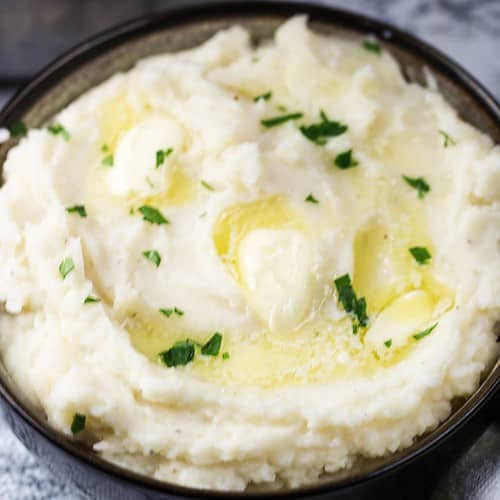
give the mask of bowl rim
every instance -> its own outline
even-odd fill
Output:
[[[164,6],[161,11],[140,16],[113,26],[89,38],[65,52],[43,68],[22,88],[12,96],[0,112],[0,127],[14,122],[30,107],[55,83],[95,57],[128,41],[156,32],[195,21],[211,19],[226,19],[259,16],[280,16],[284,18],[301,13],[308,15],[310,20],[343,27],[361,35],[373,34],[381,41],[401,47],[433,65],[459,85],[495,121],[500,122],[500,105],[493,96],[468,72],[446,55],[420,39],[394,26],[362,14],[327,5],[320,0],[229,0],[189,0]],[[402,456],[367,473],[352,477],[271,492],[225,491],[198,489],[161,481],[114,464],[105,460],[94,452],[83,447],[35,416],[7,386],[4,380],[0,377],[0,401],[6,403],[15,414],[52,444],[101,473],[137,488],[148,489],[160,493],[175,495],[179,498],[295,498],[305,495],[318,495],[330,492],[338,492],[387,475],[406,466],[432,451],[455,434],[494,397],[500,387],[500,365],[499,360],[479,387],[463,404],[435,429],[421,439],[415,449],[402,450]]]

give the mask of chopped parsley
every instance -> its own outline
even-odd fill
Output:
[[[67,277],[67,275],[73,271],[75,267],[74,263],[71,257],[68,257],[62,260],[59,266],[59,273],[63,280]]]
[[[392,345],[392,339],[389,339],[385,341],[384,340],[384,344],[386,348],[390,348]]]
[[[159,168],[164,162],[166,158],[172,154],[173,150],[174,149],[170,147],[164,150],[160,150],[156,151],[156,161],[155,168]]]
[[[255,97],[254,97],[253,101],[256,102],[260,101],[258,100],[262,100],[266,101],[269,100],[272,96],[272,91],[268,91],[268,92],[262,94]]]
[[[215,191],[215,188],[207,182],[203,180],[201,181],[201,185],[205,188],[210,191]]]
[[[25,135],[27,132],[27,128],[23,122],[21,121],[16,121],[7,126],[7,128],[9,131],[12,137],[19,137]]]
[[[376,42],[372,40],[364,40],[362,43],[362,47],[366,50],[372,52],[376,54],[380,54],[381,53],[381,49],[380,45]]]
[[[319,123],[315,123],[308,126],[301,126],[300,129],[303,135],[310,140],[318,145],[322,145],[326,144],[328,138],[337,136],[342,134],[348,130],[348,126],[340,122],[329,120],[324,111],[320,111],[320,116],[321,120]]]
[[[363,327],[367,326],[368,320],[366,309],[366,299],[363,297],[358,299],[352,286],[349,274],[346,274],[334,280],[335,285],[340,303],[342,304],[345,311],[353,317],[353,333],[356,334],[359,326]]]
[[[438,323],[436,323],[434,324],[428,328],[412,336],[417,341],[425,337],[431,333],[436,327]]]
[[[299,112],[294,112],[296,113],[292,113],[271,118],[261,120],[261,124],[268,128],[274,127],[282,124],[288,121],[293,120],[299,119],[303,117],[303,113]]]
[[[222,342],[222,335],[217,332],[207,341],[207,343],[203,345],[200,352],[204,355],[217,356],[219,353]]]
[[[101,151],[104,153],[108,153],[110,150],[109,146],[107,144],[103,144],[101,147]]]
[[[71,425],[71,431],[73,435],[77,434],[81,432],[85,429],[86,421],[86,416],[81,414],[76,413],[73,418]]]
[[[353,324],[353,333],[356,334],[359,326],[365,327],[367,324],[368,318],[366,310],[367,309],[366,300],[363,296],[362,298],[358,299],[354,312],[358,322]]]
[[[183,316],[185,312],[176,307],[173,308],[161,308],[160,307],[159,312],[163,314],[164,316],[169,317],[174,313],[179,316]]]
[[[114,165],[114,156],[110,154],[110,155],[105,156],[102,160],[102,164],[106,166],[110,166],[110,167]]]
[[[204,345],[190,339],[176,342],[173,347],[165,351],[159,353],[160,360],[169,367],[174,367],[180,365],[186,365],[194,359],[196,346],[201,347],[201,355],[216,356],[219,354],[222,342],[222,336],[219,332],[215,332],[212,336]],[[224,352],[223,359],[229,359],[229,354]],[[170,312],[171,315],[173,310],[165,310]],[[176,312],[176,308],[174,308],[174,312]]]
[[[455,141],[449,134],[442,130],[439,130],[439,134],[443,137],[443,146],[446,148],[451,145],[456,145],[456,143]]]
[[[343,152],[337,155],[334,161],[334,163],[338,168],[342,169],[346,169],[351,168],[356,166],[360,163],[352,157],[352,149]]]
[[[418,198],[423,199],[428,192],[430,191],[430,187],[423,177],[414,178],[404,175],[402,177],[408,185],[417,190],[418,194]]]
[[[409,251],[419,265],[423,265],[427,263],[431,258],[432,257],[429,251],[424,247],[410,247]]]
[[[161,257],[159,253],[155,250],[148,250],[143,252],[142,251],[142,255],[152,262],[158,268],[161,262]]]
[[[87,296],[84,300],[83,303],[86,304],[94,303],[98,303],[102,300],[100,298],[91,296]]]
[[[78,213],[79,216],[83,218],[87,217],[87,213],[85,207],[82,205],[73,205],[75,206],[67,207],[66,210],[69,213]]]
[[[229,352],[224,352],[222,355],[222,359],[225,360],[229,359],[230,357],[230,356]]]
[[[157,224],[159,225],[164,224],[168,224],[169,222],[162,214],[159,210],[155,208],[148,205],[143,205],[138,209],[142,214],[144,220],[153,224]]]
[[[181,365],[186,365],[192,361],[194,357],[195,351],[195,344],[191,340],[187,339],[188,340],[180,341],[176,342],[173,347],[167,350],[160,353],[159,354],[161,361],[169,367],[173,367]]]
[[[305,200],[303,201],[312,203],[314,204],[318,204],[319,202],[319,200],[314,197],[312,193],[310,193],[305,199]]]
[[[69,133],[62,124],[58,123],[51,125],[48,126],[48,131],[54,135],[61,135],[65,141],[69,141],[71,137]]]

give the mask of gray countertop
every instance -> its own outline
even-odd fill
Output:
[[[321,2],[338,6],[375,17],[412,32],[440,49],[471,72],[496,98],[500,100],[500,0],[334,0]],[[451,466],[449,472],[439,483],[432,496],[431,500],[495,500],[500,498],[500,427],[494,423],[464,456]],[[73,487],[54,477],[33,458],[14,437],[0,416],[0,500],[71,500],[82,497]],[[26,18],[38,19],[34,12],[35,2],[27,0],[4,0],[0,5],[0,73],[3,67],[13,71],[14,77],[6,79],[4,83],[15,82],[16,78],[25,77],[28,70],[17,62],[31,56],[34,61],[30,71],[37,69],[60,51],[78,41],[74,34],[63,39],[59,31],[42,48],[38,37],[17,42],[13,47],[11,37],[9,42],[11,46],[8,55],[5,40],[16,10],[23,10]],[[75,32],[82,38],[113,24],[148,11],[161,9],[168,1],[91,1],[78,3],[89,29],[82,29],[82,20],[75,21]],[[42,15],[56,24],[66,16],[62,1],[48,0],[43,3],[46,12]],[[0,108],[15,88],[5,86],[0,92]],[[29,31],[29,19],[23,28]],[[63,23],[64,29],[68,30],[67,23]]]

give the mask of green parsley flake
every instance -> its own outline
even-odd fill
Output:
[[[21,121],[16,121],[7,126],[7,128],[9,131],[12,137],[19,137],[25,135],[27,132],[27,128],[23,122]]]
[[[73,418],[71,426],[71,431],[73,435],[75,435],[81,432],[85,429],[86,421],[86,416],[81,414],[76,413]]]
[[[142,255],[152,262],[158,268],[161,262],[161,257],[159,253],[155,250],[147,250],[142,253]]]
[[[318,145],[322,145],[326,144],[328,138],[337,136],[343,134],[348,130],[348,126],[336,121],[330,121],[324,111],[320,111],[320,116],[321,120],[319,123],[315,123],[308,126],[301,126],[300,129],[303,135],[310,140]]]
[[[255,97],[254,97],[253,101],[256,102],[257,102],[260,100],[268,101],[272,96],[272,92],[270,91],[267,92],[262,94]]]
[[[389,339],[385,341],[384,340],[384,344],[386,348],[390,348],[392,345],[392,339]]]
[[[428,192],[430,191],[430,187],[423,177],[414,178],[403,175],[402,177],[408,185],[417,190],[418,194],[418,198],[423,199]]]
[[[319,202],[319,200],[314,197],[312,193],[310,193],[305,199],[305,200],[303,201],[312,203],[314,204],[318,204]]]
[[[366,299],[363,297],[358,299],[352,286],[349,274],[345,274],[334,281],[335,286],[338,294],[339,300],[343,306],[345,311],[353,317],[353,333],[357,333],[358,328],[359,326],[363,327],[367,326],[368,321]]]
[[[341,169],[346,169],[351,168],[356,166],[360,163],[354,159],[352,155],[352,149],[343,152],[337,155],[334,162],[337,167]]]
[[[230,357],[230,356],[229,352],[224,352],[222,355],[222,359],[224,360],[228,360]]]
[[[363,297],[357,301],[354,313],[358,321],[359,325],[355,325],[354,332],[355,334],[357,330],[357,326],[366,327],[368,319],[367,312],[367,308],[366,299]]]
[[[83,303],[86,304],[94,303],[98,303],[102,300],[100,298],[91,296],[87,296],[84,300]]]
[[[215,191],[215,188],[207,182],[203,180],[201,181],[201,185],[205,188],[210,191]]]
[[[431,258],[431,255],[429,251],[424,247],[410,247],[409,251],[419,265],[423,265],[427,263]]]
[[[431,333],[436,327],[439,324],[437,323],[434,324],[428,328],[412,336],[417,341],[425,337]]]
[[[201,353],[204,355],[217,356],[219,353],[222,342],[222,336],[220,333],[216,332],[207,342],[201,349]]]
[[[185,312],[176,307],[173,308],[160,308],[159,311],[161,313],[167,317],[169,317],[174,313],[179,316],[183,316]]]
[[[164,163],[165,159],[173,153],[173,148],[170,147],[164,150],[160,150],[156,151],[156,161],[155,168],[158,168]]]
[[[73,271],[75,267],[74,263],[71,257],[67,257],[60,263],[59,268],[59,272],[63,280],[67,277],[67,275]]]
[[[159,353],[160,358],[163,363],[169,367],[173,367],[181,365],[186,365],[192,361],[194,357],[195,351],[195,345],[190,339],[176,342],[173,347],[163,352]]]
[[[69,213],[78,213],[79,216],[83,218],[87,217],[87,213],[85,207],[82,205],[73,205],[75,206],[67,207],[66,210]]]
[[[102,164],[110,167],[114,165],[114,156],[110,154],[110,155],[105,156],[102,160]]]
[[[108,153],[110,150],[109,146],[107,144],[103,144],[101,147],[101,151],[104,153]]]
[[[61,135],[65,141],[69,141],[71,137],[69,133],[64,127],[62,124],[58,123],[48,126],[48,131],[54,135]]]
[[[276,117],[261,120],[262,125],[268,128],[274,127],[282,124],[288,121],[293,120],[299,119],[303,117],[303,113],[299,112],[294,112],[296,113],[292,113]]]
[[[443,130],[439,130],[439,135],[440,133],[443,137],[443,146],[446,148],[451,145],[456,145],[456,143],[454,139],[448,134],[444,131]]]
[[[362,47],[366,50],[372,52],[376,54],[380,54],[381,53],[381,49],[380,45],[376,42],[372,40],[364,40],[362,43]]]
[[[169,222],[162,214],[159,210],[153,207],[147,205],[143,205],[138,209],[142,214],[144,220],[153,224],[159,224],[157,225],[165,224],[169,224]]]

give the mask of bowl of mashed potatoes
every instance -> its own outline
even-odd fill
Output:
[[[57,455],[56,466],[79,478],[89,468],[99,483],[133,481],[135,486],[179,495],[226,492],[252,494],[329,490],[404,463],[464,423],[493,394],[498,382],[498,347],[495,329],[500,317],[500,156],[497,105],[463,71],[409,36],[363,18],[321,7],[249,3],[232,12],[226,8],[174,9],[159,17],[124,25],[63,57],[11,102],[0,119],[10,133],[0,149],[3,179],[0,194],[0,352],[3,395],[22,440],[37,444],[38,455]]]

